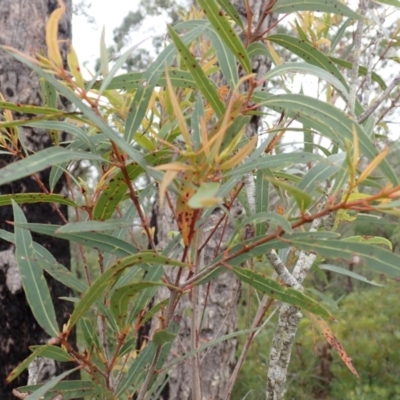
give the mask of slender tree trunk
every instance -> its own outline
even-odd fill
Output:
[[[232,272],[227,271],[208,284],[201,286],[196,295],[186,296],[182,298],[176,310],[177,314],[182,315],[178,337],[175,341],[172,349],[173,359],[183,355],[191,349],[193,311],[197,309],[197,319],[199,345],[212,341],[223,335],[234,332],[237,328],[237,306],[240,295],[240,283]],[[236,339],[231,339],[217,344],[201,354],[196,361],[186,360],[169,372],[168,381],[166,388],[163,393],[163,400],[186,400],[193,399],[196,382],[192,375],[194,361],[199,366],[200,374],[201,399],[208,400],[212,399],[217,400],[225,398],[225,393],[229,379],[235,366],[235,356],[237,345]],[[162,207],[155,206],[158,245],[160,249],[165,249],[170,240],[169,232],[178,230],[173,214],[166,202]],[[213,237],[203,249],[200,264],[201,268],[209,263],[216,257],[216,251],[220,252],[224,250],[224,245],[233,235],[233,225],[229,221],[227,226],[222,225],[215,232]],[[202,229],[203,233],[197,247],[211,231],[213,227],[223,214],[222,210],[216,210],[205,223]],[[253,61],[253,71],[259,79],[270,69],[267,60],[263,57],[255,57]],[[253,13],[253,28],[257,25],[263,9],[264,1],[258,0],[250,1],[248,1]],[[250,122],[245,132],[249,136],[256,135],[260,122],[259,117],[254,117]],[[242,0],[233,0],[232,2],[237,8],[245,23],[247,23],[247,14],[245,4]],[[236,219],[243,211],[236,201],[230,211],[232,219]],[[267,29],[270,25],[272,20],[269,16],[262,25],[261,31]],[[168,292],[160,293],[160,299],[167,298]],[[176,276],[171,274],[170,278],[174,283]],[[254,199],[249,198],[250,204],[254,204]],[[253,193],[250,187],[247,192]],[[250,179],[254,182],[252,175]]]
[[[0,400],[13,399],[12,388],[27,384],[27,372],[7,386],[5,379],[9,372],[30,354],[28,346],[45,342],[49,339],[36,322],[25,299],[14,254],[13,244],[0,239]],[[57,0],[0,0],[0,44],[10,46],[33,56],[39,53],[46,54],[45,30],[48,17],[58,5]],[[4,53],[0,51],[0,92],[7,100],[15,103],[39,105],[43,104],[41,97],[38,77],[28,68]],[[22,207],[29,222],[56,224],[62,223],[61,214],[67,219],[67,207],[58,206],[58,211],[49,204],[24,204]],[[48,277],[49,286],[51,291],[60,328],[66,323],[72,310],[71,303],[59,299],[60,296],[68,296],[71,292],[59,283]],[[70,268],[70,251],[68,242],[46,236],[34,235],[33,239],[45,247],[56,257],[57,261],[65,266]],[[19,128],[19,140],[30,150],[34,152],[49,146],[51,142],[48,131],[29,128]],[[31,192],[43,192],[34,177],[29,177],[0,187],[0,194]],[[65,59],[68,42],[71,38],[71,23],[72,9],[71,0],[64,0],[67,10],[59,25],[59,39],[63,41],[61,45],[63,57]],[[71,365],[50,362],[42,373],[42,378],[54,376],[65,370],[70,369]],[[12,232],[11,225],[6,222],[14,220],[11,207],[0,207],[0,228]],[[11,156],[0,154],[0,168],[16,160]],[[36,175],[48,189],[49,169]],[[55,192],[62,193],[65,189],[65,181],[62,177],[56,187]],[[24,115],[14,114],[14,118],[20,118]],[[6,135],[5,131],[0,131],[0,137]],[[64,108],[69,105],[61,99]],[[72,378],[76,379],[80,374],[75,374]]]

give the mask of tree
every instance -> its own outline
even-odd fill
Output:
[[[96,395],[105,399],[185,397],[199,400],[208,396],[229,399],[249,349],[266,316],[279,310],[279,319],[272,344],[269,371],[265,373],[267,399],[283,398],[292,345],[302,311],[335,349],[351,372],[357,376],[354,365],[328,325],[333,318],[331,307],[306,290],[303,282],[312,265],[328,257],[365,265],[392,278],[398,278],[400,256],[382,248],[383,238],[341,237],[336,231],[341,222],[376,217],[383,213],[399,214],[400,181],[385,158],[389,151],[374,135],[375,122],[370,116],[399,82],[396,76],[372,105],[355,97],[360,73],[382,85],[382,80],[372,73],[372,66],[362,71],[357,63],[332,57],[317,48],[328,42],[339,42],[352,20],[362,21],[365,9],[359,15],[338,0],[323,4],[278,1],[266,4],[260,19],[249,8],[236,10],[228,1],[200,0],[184,21],[168,29],[169,43],[145,71],[115,75],[133,49],[122,55],[111,69],[104,67],[102,77],[85,83],[80,73],[79,64],[71,49],[68,73],[60,62],[56,31],[49,31],[49,51],[46,57],[32,58],[6,46],[1,49],[27,65],[77,108],[72,114],[38,107],[37,113],[48,113],[34,125],[74,134],[66,148],[55,146],[0,169],[0,185],[51,166],[55,172],[61,166],[82,194],[82,203],[75,197],[52,196],[52,202],[74,207],[79,221],[62,225],[27,224],[17,195],[6,196],[14,210],[16,250],[21,271],[26,271],[25,259],[35,259],[40,267],[76,292],[76,306],[67,324],[50,345],[37,347],[33,353],[73,360],[90,375],[90,379],[60,385],[63,374],[42,386],[38,395],[50,390],[49,397],[68,389],[85,396]],[[99,254],[95,272],[84,265],[85,281],[77,279],[62,265],[52,268],[51,256],[31,237],[31,232],[67,239],[95,250]],[[258,295],[257,311],[249,314],[249,324],[239,331],[229,319],[229,305],[235,310],[238,280]],[[290,73],[315,75],[324,86],[324,100],[291,90],[273,79]],[[295,24],[300,38],[281,33],[265,36],[263,16],[302,12],[305,25]],[[72,176],[68,163],[82,159],[92,161],[99,172],[99,181],[93,188]],[[242,335],[246,336],[233,372],[227,366],[215,380],[215,363],[230,360],[230,340]],[[30,300],[29,304],[48,331],[55,331],[54,317],[42,318],[53,305]],[[251,60],[254,56],[270,58],[275,66],[255,77]],[[70,344],[70,331],[79,323],[86,344],[77,350]],[[135,346],[142,327],[151,319],[157,322],[138,350]],[[287,145],[280,139],[289,131],[302,133],[301,146]],[[361,50],[362,22],[357,22],[355,53]],[[160,286],[169,295],[147,307]],[[157,198],[155,230],[149,218],[153,198]],[[179,381],[171,368],[177,365],[186,375]],[[347,81],[336,64],[352,70],[351,76]],[[267,139],[257,126],[264,116]],[[340,28],[331,38],[331,17]],[[277,207],[269,206],[272,195],[280,199]],[[304,62],[282,62],[295,55]],[[0,126],[10,128],[17,122],[7,120]],[[214,357],[207,365],[208,349],[213,349]],[[43,281],[34,276],[31,281],[44,287]],[[315,7],[326,14],[314,18]],[[214,334],[217,323],[225,335]],[[14,103],[6,103],[5,110],[17,108]],[[361,169],[361,154],[368,160]],[[19,391],[30,392],[36,388],[26,387]],[[379,179],[374,179],[374,170],[379,170]],[[325,147],[318,138],[328,141]]]
[[[13,388],[26,383],[27,373],[22,374],[14,383],[7,385],[5,378],[14,368],[30,354],[28,346],[46,342],[49,337],[35,319],[25,298],[23,287],[24,283],[20,278],[14,250],[12,231],[13,212],[10,206],[1,207],[0,226],[1,230],[0,241],[0,317],[1,321],[0,338],[0,399],[13,399],[11,392]],[[25,53],[34,54],[46,50],[45,31],[47,18],[57,7],[57,1],[18,1],[2,1],[0,8],[0,44],[11,46]],[[40,106],[46,104],[37,76],[26,66],[3,52],[0,58],[0,86],[2,105],[4,101],[35,106]],[[18,160],[52,145],[52,141],[48,131],[32,127],[16,127],[0,129],[1,146],[0,167],[4,167]],[[48,169],[26,178],[2,185],[0,189],[2,197],[12,194],[37,193],[46,193],[50,190]],[[67,221],[67,206],[47,203],[25,204],[23,208],[29,222],[60,223]],[[70,290],[52,278],[47,278],[57,313],[57,318],[60,328],[67,321],[72,309],[70,304],[58,298],[70,295]],[[54,255],[57,261],[69,268],[70,262],[69,244],[67,241],[35,234],[35,239]],[[62,55],[66,60],[67,43],[71,38],[71,1],[66,1],[66,12],[60,22],[59,37],[63,42]],[[53,362],[43,367],[37,382],[57,374],[72,366]],[[18,111],[14,108],[14,113],[3,114],[6,120],[28,118],[33,111]],[[65,193],[66,180],[62,177],[54,188],[55,193]],[[68,103],[61,97],[59,107],[66,110]],[[60,141],[66,138],[61,132]],[[48,106],[56,106],[48,102]],[[71,338],[73,344],[74,333]]]

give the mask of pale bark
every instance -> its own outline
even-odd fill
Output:
[[[214,340],[223,335],[234,332],[237,328],[237,305],[240,294],[240,281],[228,270],[208,284],[201,286],[192,298],[187,297],[182,298],[175,312],[183,316],[180,326],[179,334],[173,345],[172,352],[172,360],[190,351],[193,347],[194,339],[197,335],[199,345]],[[225,398],[228,383],[235,365],[235,355],[237,342],[236,339],[219,343],[201,354],[198,360],[183,362],[169,371],[168,382],[166,389],[163,393],[163,400],[172,399],[188,400],[200,397],[205,400]],[[225,243],[232,237],[233,229],[231,222],[227,222],[226,228],[223,223],[215,232],[212,238],[204,248],[202,256],[201,267],[208,265],[215,258],[217,249],[219,253],[223,251]],[[162,207],[156,207],[156,219],[158,247],[163,250],[169,242],[169,232],[178,230],[171,210],[166,201]],[[262,56],[252,59],[252,67],[257,79],[261,78],[268,70],[269,66],[267,60]],[[222,210],[215,210],[202,227],[203,233],[202,238],[206,238],[223,214]],[[253,28],[257,25],[265,3],[260,0],[248,1],[253,13]],[[245,131],[248,136],[256,135],[260,124],[260,117],[253,117]],[[250,194],[249,205],[254,204],[254,191],[252,177],[246,177],[244,182]],[[247,22],[245,5],[243,1],[236,0],[231,1],[237,8],[245,23]],[[200,314],[201,321],[195,321],[198,331],[192,336],[193,323],[187,313],[193,310],[194,305],[196,315]],[[234,221],[243,211],[239,205],[235,203],[230,212]],[[269,15],[260,28],[261,32],[271,25],[272,19]],[[200,363],[200,374],[196,377],[191,376],[196,368],[192,368]],[[192,390],[198,386],[198,378],[200,378],[201,394],[197,397],[198,389],[194,394]],[[159,298],[166,298],[169,293],[162,293]],[[176,271],[174,276],[170,273],[171,280],[175,283]],[[222,238],[222,247],[218,246]],[[185,273],[181,279],[186,278]]]
[[[13,251],[13,246],[0,238],[0,399],[5,400],[14,398],[11,393],[13,388],[27,383],[27,372],[9,385],[5,384],[5,378],[14,367],[30,354],[28,346],[45,342],[48,338],[36,322],[25,299]],[[30,55],[45,52],[45,29],[48,16],[58,5],[57,0],[1,0],[0,5],[0,44],[11,46]],[[9,101],[25,104],[42,105],[38,77],[27,67],[16,61],[5,53],[0,52],[0,93]],[[34,222],[60,224],[61,220],[59,215],[52,206],[45,204],[30,205],[21,205],[28,220]],[[60,327],[67,321],[72,309],[70,303],[59,300],[59,296],[68,296],[70,291],[52,279],[48,279]],[[46,247],[56,258],[58,262],[70,267],[70,254],[68,242],[47,237],[35,235],[33,239]],[[43,130],[27,128],[19,128],[20,138],[29,149],[37,151],[50,145],[49,133]],[[33,177],[28,178],[0,187],[0,194],[42,191]],[[59,25],[59,38],[64,41],[61,48],[65,60],[67,40],[71,38],[71,0],[63,0],[68,10]],[[10,231],[12,227],[5,221],[13,221],[12,207],[0,207],[0,228]],[[55,367],[46,373],[47,377],[71,368],[71,365],[56,363]],[[4,155],[0,155],[0,168],[16,160]],[[38,174],[44,185],[48,184],[49,170]],[[56,192],[63,192],[65,183],[62,178],[56,188]],[[64,205],[58,208],[66,218],[68,210]],[[14,114],[15,119],[22,115]],[[75,374],[75,379],[80,375]]]

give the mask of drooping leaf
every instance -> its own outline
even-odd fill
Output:
[[[345,268],[334,265],[328,264],[322,264],[318,266],[321,270],[325,270],[337,273],[343,275],[348,276],[352,278],[369,284],[375,286],[383,287],[384,285],[379,284],[373,281],[368,280],[367,278],[355,272]]]
[[[346,16],[358,20],[362,18],[360,15],[354,12],[348,7],[344,4],[338,0],[327,0],[323,1],[317,0],[277,0],[272,8],[271,12],[282,13],[291,13],[301,11],[315,11],[320,12],[331,13]]]
[[[76,160],[102,160],[102,158],[94,154],[77,151],[71,151],[61,147],[52,147],[47,149],[41,150],[35,154],[24,159],[10,164],[0,170],[0,185],[14,181],[41,171],[44,169],[53,165],[57,165],[61,163]]]
[[[78,370],[80,368],[78,367],[71,370],[65,372],[51,379],[43,385],[33,393],[26,397],[26,400],[38,400],[40,399],[50,390],[57,384],[60,382],[70,374]]]
[[[74,358],[67,353],[66,351],[59,347],[51,345],[49,346],[46,345],[44,351],[41,351],[41,357],[45,357],[51,359],[61,362],[69,362],[74,361]],[[42,345],[32,345],[34,346],[30,346],[30,351],[34,352],[39,349]]]
[[[89,397],[94,395],[93,387],[93,383],[89,381],[84,381],[74,380],[72,381],[62,381],[57,384],[45,395],[44,400],[53,400],[57,394],[61,392],[63,396],[62,400],[66,400]],[[18,390],[23,393],[29,393],[34,391],[40,388],[42,384],[38,385],[31,385],[20,387],[19,386]]]
[[[137,253],[137,249],[130,243],[121,239],[106,234],[89,232],[69,234],[58,234],[54,233],[62,226],[60,225],[37,224],[31,223],[30,224],[24,223],[16,223],[15,225],[19,227],[33,231],[38,233],[56,237],[81,244],[108,253],[113,254],[119,257],[125,257]]]
[[[390,277],[396,278],[400,278],[400,256],[383,248],[363,243],[355,243],[344,240],[319,240],[318,238],[310,239],[305,238],[301,239],[288,239],[292,244],[302,250],[315,253],[324,257],[334,259],[341,259],[350,262],[362,264],[380,273],[386,274]]]
[[[266,277],[254,271],[240,267],[233,267],[233,271],[242,281],[247,283],[256,289],[271,297],[287,303],[304,309],[328,319],[333,319],[333,316],[327,310],[305,294],[293,289],[283,286],[275,280]]]
[[[19,269],[22,283],[27,301],[36,320],[41,327],[52,337],[57,337],[59,332],[55,311],[48,286],[41,269],[36,259],[33,247],[33,243],[30,232],[19,227],[15,227],[15,256]],[[17,223],[26,223],[26,219],[23,212],[19,206],[13,200],[12,207],[13,205],[14,221]]]
[[[11,205],[12,200],[18,204],[31,203],[56,203],[70,206],[80,208],[75,202],[64,196],[56,194],[48,193],[50,194],[42,193],[21,193],[19,194],[0,195],[0,207],[2,206]]]

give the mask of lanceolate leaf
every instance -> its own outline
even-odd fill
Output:
[[[120,229],[124,228],[128,226],[132,226],[132,223],[125,223],[119,220],[110,220],[106,222],[100,221],[85,221],[75,222],[69,223],[59,228],[55,232],[56,234],[63,233],[72,233],[87,232],[104,231]]]
[[[137,249],[130,243],[113,236],[100,233],[89,232],[69,234],[58,234],[54,233],[62,226],[58,225],[39,224],[29,223],[31,224],[23,223],[16,223],[17,226],[26,229],[39,233],[60,238],[82,244],[89,247],[108,253],[113,254],[119,257],[125,257],[136,253]]]
[[[224,111],[224,106],[220,99],[217,91],[214,84],[211,81],[205,74],[195,57],[191,54],[190,50],[186,47],[184,43],[177,34],[171,27],[168,27],[168,32],[183,60],[183,61],[190,72],[193,78],[196,82],[196,85],[205,98],[210,104],[217,116],[221,117]]]
[[[277,0],[275,4],[272,9],[272,12],[281,13],[291,13],[301,11],[314,11],[321,12],[330,13],[347,16],[357,20],[362,18],[361,16],[353,11],[339,0],[327,0],[323,1],[319,0]]]
[[[184,267],[188,266],[187,264],[176,261],[149,251],[150,252],[143,252],[124,258],[120,260],[110,267],[98,278],[92,284],[84,295],[81,301],[76,306],[70,320],[70,325],[71,329],[77,322],[101,295],[104,290],[108,285],[113,284],[117,281],[122,271],[127,268],[135,265],[148,263],[153,264],[160,264]]]
[[[93,396],[93,383],[89,381],[84,381],[74,380],[72,381],[64,381],[57,384],[49,391],[44,399],[47,400],[49,395],[51,396],[50,399],[57,399],[55,396],[61,392],[62,392],[63,396],[62,400],[65,400],[81,398],[91,398],[88,396]],[[30,385],[28,386],[19,387],[18,390],[23,393],[28,392],[28,393],[33,392],[41,387],[43,385]]]
[[[71,370],[65,372],[53,378],[43,385],[37,390],[33,393],[28,396],[25,400],[38,400],[40,399],[50,390],[58,383],[68,376],[70,374],[78,370],[79,367],[78,367]]]
[[[229,0],[216,0],[219,5],[243,30],[244,26],[239,14],[238,13],[236,9]]]
[[[49,289],[39,264],[35,260],[35,253],[32,240],[31,235],[26,229],[15,227],[15,242],[16,248],[15,255],[18,265],[25,294],[33,314],[39,325],[45,330],[47,334],[53,337],[57,337],[59,332],[56,316]],[[17,204],[13,202],[14,221],[18,223],[26,223],[26,219],[23,212]]]
[[[237,65],[236,60],[231,51],[212,28],[210,28],[205,32],[210,38],[217,57],[220,68],[224,77],[232,90],[236,85],[239,79],[238,74],[238,69]]]
[[[256,191],[255,202],[256,214],[266,212],[268,211],[269,203],[269,182],[264,178],[264,174],[262,170],[258,170],[256,177]],[[266,232],[266,227],[265,223],[256,222],[256,236],[260,236]]]
[[[357,122],[351,119],[342,111],[331,105],[316,99],[307,96],[295,94],[274,95],[260,91],[257,91],[253,97],[254,101],[278,112],[282,112],[287,110],[294,115],[299,115],[299,119],[303,116],[308,117],[308,124],[312,126],[314,120],[326,126],[326,129],[331,129],[338,133],[338,137],[344,146],[344,138],[353,141],[353,129],[355,129],[359,139],[361,152],[370,160],[374,159],[378,152],[371,139]],[[383,160],[379,166],[383,174],[394,184],[398,184],[398,178],[390,166],[387,160]],[[324,130],[320,133],[324,135]]]
[[[41,357],[44,357],[52,359],[61,362],[69,362],[74,360],[75,359],[71,356],[64,350],[60,347],[54,346],[55,345],[51,345],[49,346],[45,346],[45,350],[41,352]],[[30,346],[30,350],[33,352],[39,348],[43,346],[39,345],[33,345],[35,346]]]
[[[304,238],[300,239],[295,238],[287,240],[295,246],[302,250],[315,253],[327,258],[345,260],[351,262],[357,262],[366,266],[380,273],[384,273],[390,277],[396,278],[400,278],[400,256],[394,253],[379,247],[368,244],[348,242],[344,240],[318,240],[317,238],[309,239]]]
[[[242,42],[235,32],[233,27],[232,27],[224,14],[220,9],[215,0],[197,0],[206,15],[208,20],[213,26],[220,37],[227,45],[248,74],[252,73],[250,60]]]
[[[333,57],[329,57],[330,60],[339,65],[347,69],[352,69],[352,63],[338,58]],[[376,72],[372,71],[372,75],[371,76],[372,80],[379,84],[382,90],[385,90],[387,86],[385,82]],[[368,71],[366,67],[360,66],[359,67],[359,74],[364,76],[366,75]]]
[[[102,158],[94,154],[77,151],[71,151],[61,147],[52,147],[40,151],[33,155],[21,160],[8,165],[0,170],[0,185],[14,181],[41,171],[42,170],[53,165],[57,165],[66,162],[77,160],[102,160]]]
[[[345,268],[333,265],[327,264],[318,265],[321,270],[326,270],[351,277],[352,278],[356,279],[369,284],[375,286],[383,287],[384,285],[379,284],[373,281],[368,280],[367,278],[355,272]]]
[[[336,66],[330,61],[328,57],[324,55],[321,51],[314,47],[309,43],[304,40],[298,38],[283,34],[276,34],[276,35],[267,36],[267,40],[271,41],[287,49],[291,52],[302,58],[305,61],[310,64],[315,65],[327,71],[341,82],[347,90],[348,86],[344,78]]]
[[[271,279],[251,270],[240,267],[233,267],[233,270],[240,280],[249,284],[256,289],[271,297],[289,304],[299,307],[326,318],[333,319],[333,316],[327,310],[305,294],[293,289],[283,286],[275,280]]]
[[[10,205],[13,199],[17,204],[28,203],[48,203],[46,202],[62,204],[70,206],[80,208],[76,203],[64,196],[56,194],[34,193],[22,193],[20,194],[0,195],[0,206]]]

